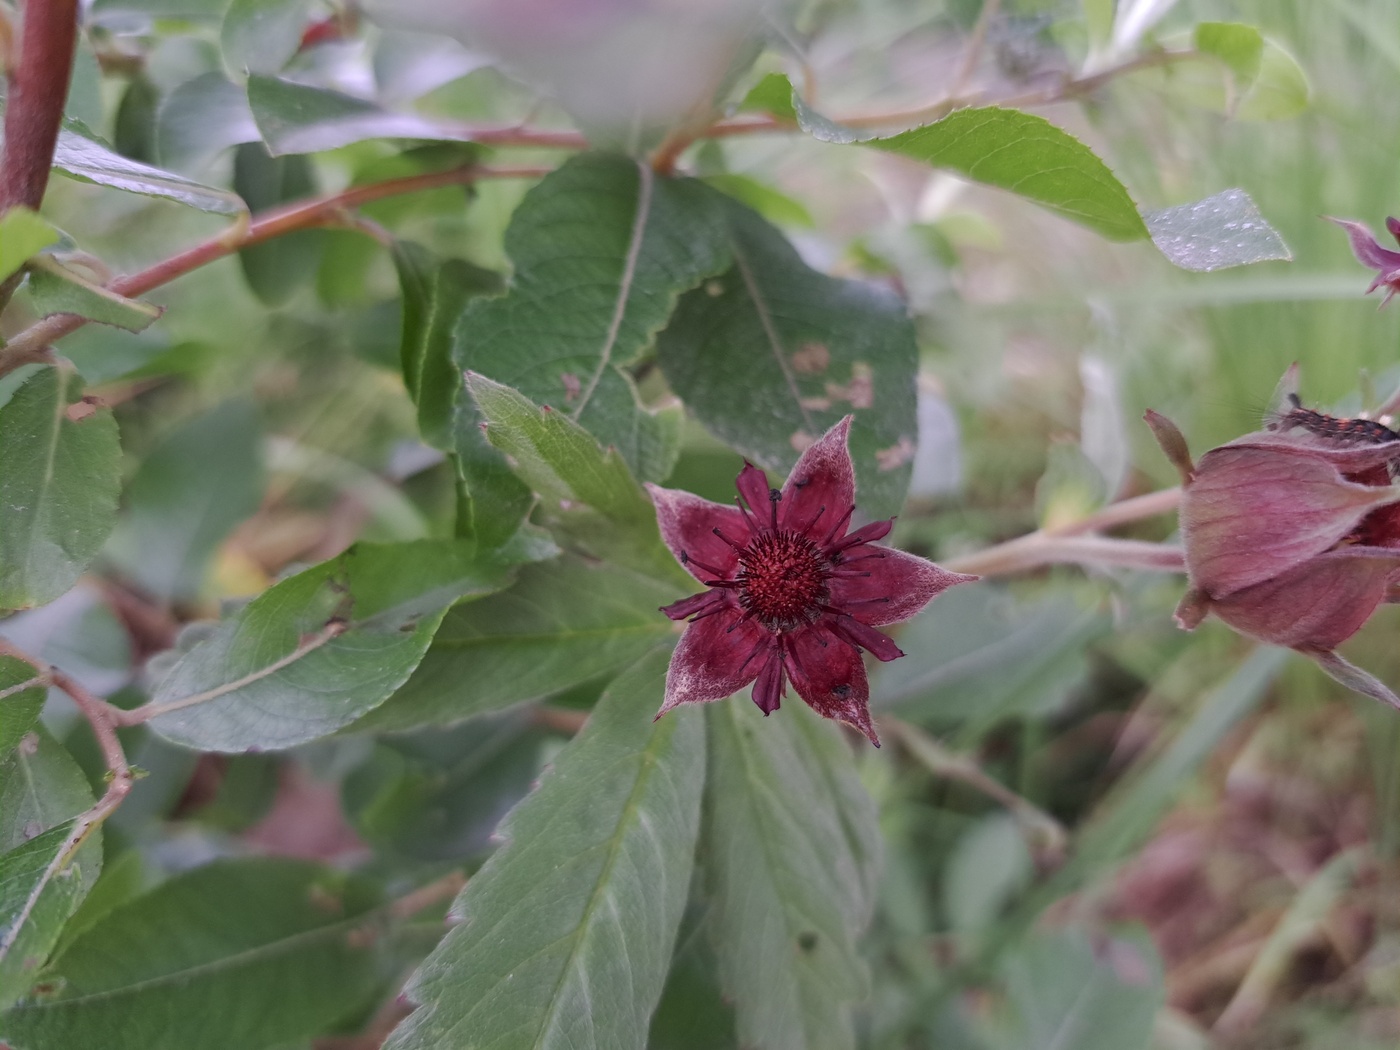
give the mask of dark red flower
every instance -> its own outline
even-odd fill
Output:
[[[778,709],[788,681],[815,712],[855,727],[880,746],[868,712],[868,683],[861,656],[862,648],[884,662],[904,655],[889,637],[873,628],[911,618],[944,589],[978,577],[948,572],[920,557],[872,544],[889,533],[892,521],[878,521],[847,532],[854,510],[854,474],[847,446],[849,415],[804,452],[781,490],[770,488],[762,470],[747,463],[736,482],[741,499],[737,507],[714,503],[685,492],[648,485],[664,540],[683,566],[710,589],[661,609],[672,619],[690,621],[672,658],[667,677],[665,700],[657,717],[680,704],[724,699],[753,681],[753,700],[766,715]]]
[[[1382,286],[1386,286],[1386,293],[1380,305],[1384,307],[1400,290],[1400,253],[1383,247],[1364,224],[1354,221],[1331,218],[1332,221],[1346,230],[1353,253],[1362,264],[1378,272],[1368,289],[1366,295]],[[1400,220],[1389,216],[1386,220],[1386,228],[1391,235],[1400,241]]]

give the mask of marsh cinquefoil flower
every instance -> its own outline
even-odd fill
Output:
[[[1350,688],[1400,708],[1400,700],[1382,683],[1337,655],[1335,648],[1358,631],[1383,601],[1397,600],[1400,586],[1400,487],[1394,483],[1394,472],[1400,471],[1400,435],[1373,421],[1338,419],[1300,408],[1292,396],[1293,410],[1281,414],[1266,430],[1242,436],[1192,462],[1183,436],[1168,419],[1150,410],[1146,417],[1164,451],[1183,475],[1180,519],[1189,587],[1175,614],[1178,625],[1190,631],[1211,613],[1244,635],[1300,651]]]
[[[1366,295],[1382,286],[1386,286],[1386,292],[1380,306],[1384,307],[1400,290],[1400,252],[1383,247],[1365,225],[1358,222],[1333,218],[1331,221],[1342,227],[1347,233],[1354,255],[1364,266],[1377,270],[1377,275],[1367,289]],[[1391,235],[1400,241],[1400,220],[1389,216],[1386,220],[1386,228]]]
[[[766,715],[778,709],[788,681],[816,713],[851,725],[879,745],[868,711],[869,688],[860,650],[887,662],[905,654],[875,627],[911,618],[944,589],[977,577],[948,572],[924,559],[873,543],[890,532],[892,521],[878,521],[847,532],[854,510],[854,474],[847,446],[849,415],[803,453],[781,490],[770,488],[762,470],[747,463],[736,481],[741,500],[737,507],[714,503],[685,492],[648,485],[664,540],[683,566],[709,589],[661,609],[672,619],[690,621],[670,662],[664,701],[657,718],[679,704],[723,699],[753,681],[753,701]]]

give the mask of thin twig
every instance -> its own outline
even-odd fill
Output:
[[[350,188],[342,192],[272,210],[249,221],[245,219],[218,235],[132,275],[115,278],[107,287],[115,293],[128,297],[140,296],[194,270],[240,250],[298,230],[327,225],[343,224],[346,211],[386,197],[469,183],[484,178],[539,178],[552,169],[537,167],[488,168],[465,166],[438,172],[409,176]],[[54,314],[21,331],[0,350],[0,377],[29,362],[43,359],[49,345],[89,322],[76,314]]]
[[[966,784],[1005,807],[1020,823],[1034,852],[1043,863],[1056,864],[1062,859],[1066,849],[1068,837],[1064,826],[1051,815],[989,775],[969,756],[952,751],[930,734],[913,724],[889,716],[879,719],[881,730],[894,736],[910,755],[934,775]]]
[[[963,58],[949,88],[949,95],[956,96],[961,94],[976,70],[981,58],[986,39],[991,23],[997,17],[1001,5],[1000,0],[985,0],[964,51]]]
[[[157,717],[216,699],[268,677],[298,661],[343,634],[349,626],[341,620],[333,620],[297,646],[293,651],[266,666],[238,679],[199,693],[161,703],[147,703],[133,709],[115,712],[120,725],[136,725]]]
[[[421,911],[444,900],[452,900],[465,886],[468,880],[461,871],[453,871],[440,878],[424,885],[392,901],[388,908],[390,916],[399,920],[406,920]]]

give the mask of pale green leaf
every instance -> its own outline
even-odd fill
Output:
[[[661,541],[653,506],[616,449],[602,450],[594,437],[562,412],[538,407],[517,391],[481,376],[468,374],[467,386],[486,424],[486,436],[493,446],[506,454],[520,477],[541,497],[540,516],[561,540],[595,556],[632,567],[661,580],[687,587],[690,579]]]
[[[38,673],[30,664],[7,655],[0,655],[0,762],[4,760],[36,723],[46,697],[46,688],[41,683],[26,687],[26,683],[34,682]]]
[[[1204,22],[1194,27],[1193,42],[1197,50],[1215,57],[1225,64],[1234,76],[1236,90],[1246,90],[1253,84],[1259,72],[1264,48],[1264,39],[1256,27],[1240,23]]]
[[[26,992],[58,940],[64,926],[96,879],[102,864],[101,832],[94,833],[65,864],[62,859],[75,825],[74,819],[93,803],[86,778],[69,753],[39,725],[28,730],[17,748],[0,760],[0,1010],[4,1010]]]
[[[1292,255],[1280,236],[1263,217],[1248,194],[1240,189],[1229,189],[1194,203],[1145,213],[1144,218],[1156,246],[1169,261],[1183,269],[1204,272],[1263,261],[1292,260]]]
[[[61,237],[57,230],[35,212],[22,206],[15,206],[0,216],[0,282],[13,274],[31,257],[42,249],[60,241]]]
[[[66,128],[61,130],[54,156],[54,168],[75,179],[139,194],[172,200],[203,211],[226,214],[239,214],[247,210],[242,200],[233,192],[208,186],[174,173],[123,157],[95,140]]]
[[[1289,119],[1306,111],[1311,103],[1311,87],[1306,74],[1295,58],[1279,44],[1266,38],[1257,76],[1233,113],[1236,119],[1250,121],[1265,121]]]
[[[250,110],[245,92],[218,72],[209,72],[179,85],[167,96],[158,113],[156,135],[158,153],[163,163],[183,168],[198,169],[224,150],[236,145],[258,140],[259,132]]]
[[[390,112],[369,101],[341,93],[273,77],[254,74],[248,78],[247,92],[252,115],[272,156],[326,151],[371,138],[462,139],[460,135],[414,114]]]
[[[203,750],[232,751],[289,747],[334,732],[379,704],[400,686],[420,660],[448,607],[460,599],[488,594],[509,582],[510,568],[499,559],[475,560],[470,543],[425,540],[398,544],[360,544],[338,557],[273,586],[183,654],[158,678],[151,701],[159,713],[149,724],[167,739]]]
[[[381,732],[456,721],[530,700],[538,700],[622,668],[673,636],[673,624],[657,610],[682,594],[681,590],[617,566],[590,562],[568,555],[554,561],[522,567],[517,582],[505,591],[451,610],[444,620],[422,662],[398,692],[355,724],[353,729]]]
[[[0,410],[0,538],[0,609],[18,609],[49,602],[70,588],[100,548],[114,525],[120,477],[120,449],[116,424],[110,410],[83,402],[79,377],[67,369],[46,366],[29,377]]]
[[[72,941],[53,967],[56,995],[28,1000],[0,1017],[0,1035],[17,1049],[92,1046],[97,1032],[104,1050],[183,1050],[215,1041],[220,1050],[254,1050],[323,1033],[334,1023],[368,1006],[381,977],[382,918],[376,893],[352,877],[317,864],[282,858],[251,858],[216,862],[178,876],[133,901],[114,908]]]
[[[709,430],[763,467],[786,474],[804,448],[847,414],[855,415],[849,438],[861,508],[877,518],[897,513],[907,491],[917,439],[915,380],[917,357],[914,330],[903,303],[887,291],[863,282],[836,279],[809,268],[781,234],[748,208],[729,201],[721,231],[733,254],[735,266],[684,296],[658,342],[659,358],[670,385]]]
[[[721,233],[724,197],[695,180],[659,178],[648,167],[622,157],[587,153],[566,163],[530,190],[516,210],[504,238],[515,272],[506,295],[470,301],[454,333],[454,359],[460,369],[479,373],[567,416],[621,455],[639,479],[657,481],[669,474],[678,448],[678,420],[671,414],[654,415],[639,406],[631,379],[621,370],[647,350],[675,307],[678,296],[729,265],[729,250]]]
[[[160,317],[162,310],[157,306],[117,294],[46,255],[35,260],[28,280],[28,294],[35,313],[41,317],[62,313],[76,314],[89,320],[122,328],[138,333]]]
[[[234,76],[249,73],[268,74],[278,72],[298,50],[311,5],[310,0],[233,0],[224,15],[220,33],[220,46],[226,67]]]
[[[873,911],[878,872],[879,837],[875,809],[856,775],[849,745],[837,729],[798,704],[767,719],[745,698],[735,698],[707,707],[710,742],[706,790],[706,826],[701,850],[712,907],[709,922],[724,991],[735,1006],[740,1045],[776,1050],[848,1050],[855,1045],[850,1008],[868,992],[868,974],[855,944]]]
[[[1006,189],[1118,242],[1142,239],[1148,234],[1131,197],[1116,176],[1088,146],[1043,118],[1016,110],[990,107],[959,110],[937,122],[890,137],[867,141],[866,145],[917,159],[936,167],[950,169],[974,181]]]
[[[420,1006],[386,1043],[387,1050],[426,1050],[449,1046],[499,1050],[643,1050],[650,1018],[661,993],[690,882],[705,770],[705,727],[699,711],[676,711],[656,723],[650,719],[662,700],[667,653],[647,657],[613,684],[600,700],[583,732],[561,753],[537,790],[512,813],[502,831],[508,843],[472,878],[453,910],[460,920],[411,981],[406,992]]]

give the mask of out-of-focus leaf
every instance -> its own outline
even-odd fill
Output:
[[[401,361],[405,385],[417,406],[420,432],[425,442],[450,453],[455,450],[453,441],[454,419],[463,390],[462,375],[451,359],[452,326],[469,301],[478,296],[500,292],[503,288],[501,276],[460,259],[437,261],[420,245],[398,241],[393,252],[403,297]]]
[[[178,86],[166,98],[158,114],[157,147],[162,163],[197,170],[219,153],[232,146],[257,140],[260,134],[250,111],[245,92],[218,72],[207,72]]]
[[[373,56],[373,68],[377,90],[377,97],[392,104],[409,102],[489,64],[488,57],[468,51],[459,41],[437,34],[390,30],[382,28]]]
[[[805,228],[814,227],[814,221],[806,206],[799,201],[780,192],[771,186],[745,175],[729,173],[719,173],[705,176],[703,181],[710,186],[750,207],[772,223]]]
[[[934,123],[889,137],[867,141],[865,145],[915,158],[936,167],[951,169],[970,179],[1011,191],[1117,242],[1143,239],[1148,234],[1135,204],[1120,181],[1089,147],[1043,118],[1017,110],[985,107],[960,110]]]
[[[593,563],[568,555],[554,561],[521,567],[515,586],[477,602],[461,605],[449,612],[422,662],[397,693],[354,725],[353,729],[380,732],[450,722],[548,696],[626,666],[673,635],[673,626],[657,609],[679,595],[679,590],[618,566]]]
[[[646,165],[618,156],[586,154],[569,161],[532,188],[516,210],[505,236],[505,248],[516,268],[507,295],[469,302],[454,334],[454,359],[459,367],[513,387],[538,404],[549,405],[616,450],[640,480],[661,480],[669,473],[678,450],[679,418],[673,413],[653,414],[640,407],[630,379],[620,370],[646,350],[675,307],[678,296],[729,265],[729,251],[721,234],[723,197],[696,181],[658,178]]]
[[[21,609],[51,601],[70,588],[103,544],[115,521],[121,456],[116,423],[110,410],[83,401],[79,377],[68,369],[47,366],[32,375],[0,410],[0,574],[0,609]]]
[[[739,1044],[781,1050],[841,1050],[855,1046],[849,1006],[867,993],[868,977],[855,943],[871,917],[879,870],[879,837],[874,806],[855,772],[850,747],[836,728],[798,705],[767,720],[748,700],[736,699],[707,706],[710,741],[706,788],[706,822],[701,854],[711,901],[709,926],[724,991],[735,1006]]]
[[[252,1050],[320,1035],[335,1022],[363,1008],[381,980],[381,935],[377,893],[351,876],[316,864],[280,858],[251,858],[216,862],[178,876],[110,912],[74,940],[54,965],[56,994],[33,998],[0,1017],[0,1034],[16,1047],[93,1045],[95,1032],[107,1050],[180,1050],[206,1044],[215,1032],[219,1048]]]
[[[93,803],[86,777],[71,756],[39,725],[28,730],[18,747],[0,761],[0,1012],[25,993],[57,942],[62,929],[96,879],[102,864],[101,832],[94,832],[66,865],[59,863],[75,824],[73,819]]]
[[[216,21],[221,18],[228,0],[94,0],[89,9],[88,16],[101,22],[111,19],[120,22],[133,16],[143,16],[147,19],[164,18],[197,21]]]
[[[740,111],[753,111],[766,112],[781,119],[796,121],[796,113],[793,101],[793,89],[791,83],[786,75],[777,72],[765,74],[747,94],[738,107]]]
[[[959,840],[949,857],[943,876],[943,905],[947,919],[955,931],[966,937],[976,937],[994,921],[1012,893],[1021,888],[1033,872],[1032,859],[1025,840],[1025,830],[1012,815],[999,811],[978,821]]]
[[[1150,937],[1143,933],[1135,936],[1113,935],[1093,939],[1083,930],[1070,929],[1034,936],[1011,953],[1006,962],[1007,989],[1019,1019],[1018,1032],[1005,1045],[1010,1050],[1057,1050],[1066,1046],[1082,1050],[1145,1050],[1151,1043],[1154,1019],[1165,998],[1161,964]]]
[[[1278,44],[1266,38],[1257,76],[1233,113],[1238,120],[1263,121],[1289,119],[1306,111],[1311,101],[1311,88],[1305,72],[1294,57]]]
[[[563,540],[595,556],[634,568],[661,580],[689,587],[690,576],[681,569],[660,538],[654,508],[615,449],[602,450],[593,436],[561,412],[539,407],[515,390],[478,375],[468,375],[467,386],[486,423],[486,435],[491,444],[509,457],[517,473],[542,499],[541,512],[546,524]]]
[[[520,713],[475,719],[447,731],[437,726],[411,735],[397,735],[381,738],[368,762],[354,770],[344,783],[346,810],[362,838],[379,850],[426,860],[447,860],[472,857],[486,849],[501,818],[528,793],[540,770],[545,733]]]
[[[1167,259],[1183,269],[1202,272],[1265,261],[1292,259],[1292,255],[1280,236],[1261,215],[1250,196],[1241,189],[1229,189],[1197,202],[1146,213],[1144,217],[1154,243]]]
[[[503,831],[507,842],[471,880],[453,910],[460,920],[409,983],[407,994],[421,1005],[385,1043],[388,1050],[423,1050],[447,1045],[630,1048],[645,1048],[650,1016],[660,996],[690,882],[705,771],[705,726],[698,711],[678,711],[655,723],[649,719],[663,696],[667,653],[646,657],[604,693],[583,732],[562,752],[536,792],[511,814]]]
[[[123,156],[145,163],[157,162],[156,131],[157,112],[161,99],[160,90],[145,73],[133,77],[123,94],[114,119],[113,144],[117,152]]]
[[[41,684],[20,688],[36,678],[37,672],[28,663],[6,655],[0,655],[0,762],[4,760],[36,723],[46,697],[46,687]]]
[[[257,510],[263,491],[260,427],[251,402],[230,401],[178,427],[145,458],[126,488],[122,515],[105,552],[121,571],[157,599],[165,602],[198,597],[216,549],[237,524]]]
[[[28,284],[29,297],[35,313],[42,317],[60,313],[73,313],[93,321],[139,332],[161,316],[162,308],[117,294],[48,256],[40,256],[33,262]]]
[[[61,238],[57,230],[35,212],[23,206],[15,206],[0,216],[0,282],[14,273],[32,256],[44,248],[58,242]]]
[[[714,948],[704,933],[704,903],[692,906],[683,923],[678,938],[678,945],[661,999],[653,1016],[647,1042],[648,1050],[707,1050],[738,1045],[733,1006],[725,1000],[720,987]]]
[[[302,572],[263,593],[238,614],[217,624],[207,636],[178,658],[156,683],[151,702],[166,711],[149,724],[172,741],[203,750],[230,751],[285,748],[334,732],[379,704],[400,686],[420,660],[448,607],[460,599],[488,594],[507,584],[511,570],[501,559],[475,560],[469,546],[456,541],[427,540],[397,544],[359,544],[342,556]],[[321,644],[302,649],[310,637]]]
[[[338,92],[256,74],[248,78],[248,99],[254,119],[272,156],[318,152],[334,149],[371,138],[462,139],[450,130],[414,114],[389,112],[372,102]]]
[[[54,157],[54,168],[75,179],[139,194],[172,200],[203,211],[225,214],[238,214],[247,210],[237,193],[205,185],[172,172],[126,158],[90,138],[65,128],[60,130]]]
[[[1204,22],[1194,28],[1193,43],[1197,50],[1216,57],[1228,67],[1234,76],[1237,90],[1246,90],[1251,86],[1259,73],[1264,47],[1264,40],[1257,27],[1240,23]]]
[[[747,207],[727,201],[723,232],[733,253],[734,267],[684,296],[658,341],[659,360],[671,385],[708,429],[762,466],[786,473],[803,449],[849,412],[855,416],[850,438],[861,508],[876,518],[895,514],[904,503],[917,441],[915,383],[917,356],[913,327],[903,303],[889,293],[866,283],[831,278],[808,267],[782,235]]]
[[[277,73],[298,50],[311,0],[233,0],[225,13],[220,33],[220,44],[226,68],[234,75]]]
[[[311,229],[294,232],[264,243],[242,248],[239,253],[240,263],[249,285],[261,301],[268,306],[282,305],[315,276],[324,246],[323,231]],[[317,191],[313,169],[305,157],[271,156],[261,142],[239,144],[234,153],[234,187],[254,212],[312,195]]]

